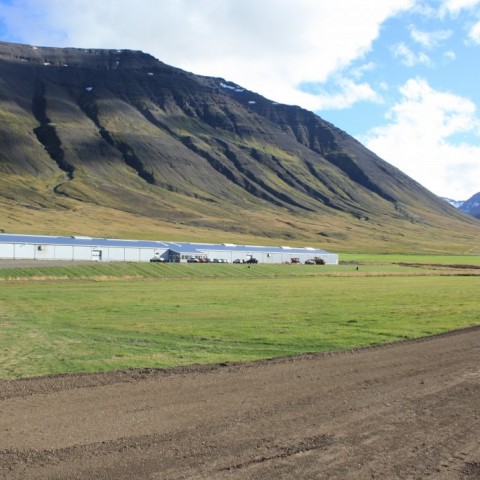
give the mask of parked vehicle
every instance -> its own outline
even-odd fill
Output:
[[[192,256],[193,257],[188,258],[187,261],[189,263],[198,263],[201,261],[197,258]]]
[[[244,262],[240,259],[235,259],[233,262],[233,264],[240,264]]]
[[[252,257],[250,258],[249,259],[245,261],[245,263],[250,264],[257,264],[258,262],[258,260],[256,258]]]
[[[154,257],[150,259],[150,262],[157,262],[162,263],[166,261],[161,257]]]
[[[325,265],[325,261],[321,258],[320,257],[316,257],[312,259],[307,259],[304,263],[308,265]]]

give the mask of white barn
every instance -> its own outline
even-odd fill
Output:
[[[266,246],[173,242],[96,238],[80,236],[67,237],[11,234],[0,234],[0,259],[44,260],[101,261],[147,262],[154,258],[172,262],[186,262],[191,258],[215,260],[225,262],[244,261],[253,257],[260,263],[291,263],[292,261],[302,263],[309,259],[320,258],[324,260],[326,264],[338,264],[338,255],[327,251],[310,247]]]

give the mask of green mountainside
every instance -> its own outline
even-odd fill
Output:
[[[460,212],[364,147],[349,135],[314,114],[299,107],[278,104],[224,79],[198,76],[167,65],[145,53],[126,50],[59,49],[0,43],[0,228],[3,232],[107,236],[192,241],[255,242],[266,244],[299,244],[346,251],[386,251],[479,253],[480,221]]]

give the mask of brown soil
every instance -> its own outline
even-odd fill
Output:
[[[0,479],[208,479],[400,479],[471,480],[480,478],[480,327],[418,341],[336,354],[313,355],[247,364],[233,364],[165,370],[140,370],[92,375],[69,375],[0,383]]]

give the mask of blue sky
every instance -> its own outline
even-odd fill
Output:
[[[385,160],[399,168],[437,195],[463,200],[480,191],[480,88],[478,83],[480,50],[480,0],[196,0],[68,0],[0,0],[0,40],[43,46],[134,49],[142,50],[167,63],[199,74],[222,77],[261,94],[277,102],[298,105],[313,111],[355,137]]]

